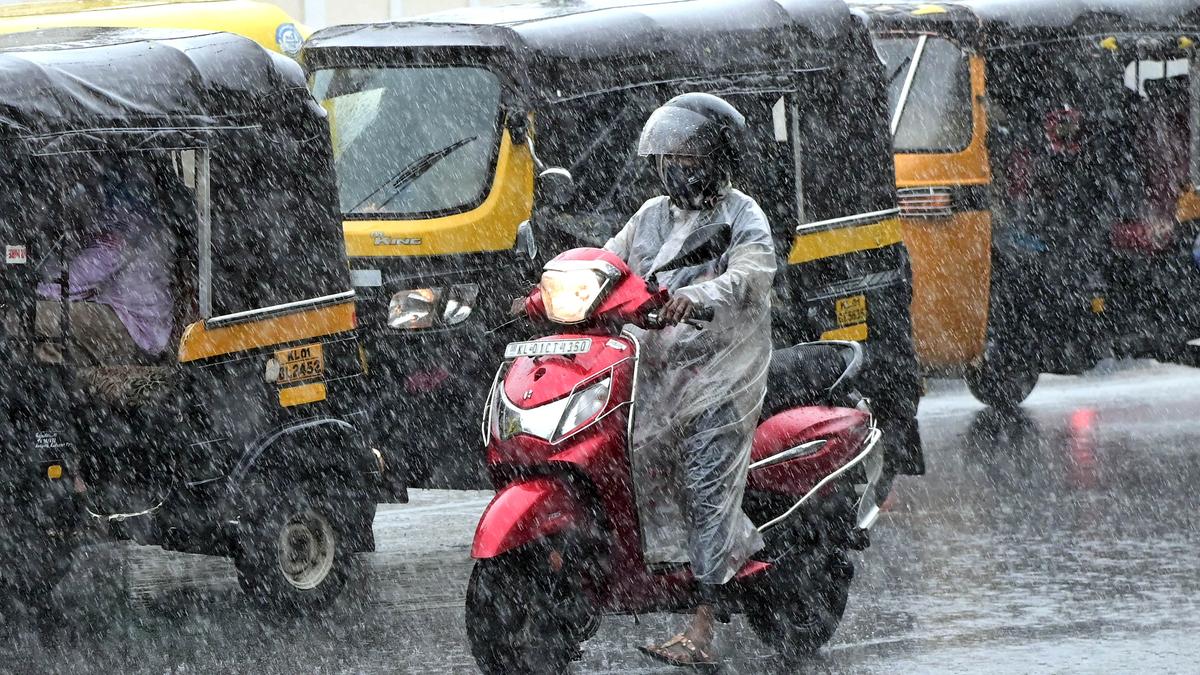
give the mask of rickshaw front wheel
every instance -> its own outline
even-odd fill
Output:
[[[322,609],[337,598],[351,573],[355,555],[348,543],[349,528],[355,523],[353,516],[361,510],[350,497],[332,495],[306,484],[299,484],[290,489],[276,490],[258,516],[245,525],[238,543],[235,561],[239,584],[251,599],[264,608],[300,613]]]

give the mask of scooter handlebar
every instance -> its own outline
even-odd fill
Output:
[[[703,329],[715,318],[715,313],[713,309],[709,307],[699,306],[694,306],[689,318],[682,322],[699,330]],[[646,319],[643,327],[649,329],[662,329],[668,327],[661,319],[661,308],[649,312],[646,316]]]
[[[715,311],[710,307],[697,305],[693,309],[691,315],[690,320],[705,323],[712,322],[715,318]]]

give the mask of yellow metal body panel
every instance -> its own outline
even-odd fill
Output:
[[[290,407],[322,401],[328,396],[325,383],[312,383],[303,385],[285,388],[279,391],[279,400],[281,407]]]
[[[952,217],[931,219],[902,219],[904,241],[912,259],[914,294],[912,310],[914,340],[919,362],[926,368],[956,368],[967,364],[982,354],[986,337],[991,275],[991,215],[989,211],[957,212]],[[982,102],[985,91],[985,65],[982,56],[972,55],[969,62],[973,111],[972,140],[963,151],[956,153],[897,154],[896,159],[896,180],[899,188],[942,186],[951,187],[988,186],[992,182],[987,144],[987,114]]]
[[[832,229],[809,234],[799,234],[795,237],[788,261],[792,265],[801,264],[815,260],[849,254],[854,252],[881,248],[899,243],[901,239],[900,221],[894,217],[878,222]]]
[[[1177,218],[1180,223],[1185,223],[1200,220],[1200,197],[1194,189],[1187,189],[1181,196],[1177,210]]]
[[[919,360],[924,367],[953,368],[968,364],[982,353],[986,335],[988,300],[990,289],[991,239],[991,213],[976,211],[956,214],[949,218],[905,221],[904,239],[913,262],[914,293],[912,307],[914,341]]]
[[[276,30],[283,24],[295,24],[302,36],[307,37],[310,31],[296,22],[280,8],[267,3],[247,0],[218,0],[189,2],[112,2],[108,1],[46,2],[19,3],[0,6],[0,34],[65,27],[171,28],[222,31],[242,35],[273,51],[281,51],[276,39]]]
[[[533,160],[527,146],[514,146],[506,129],[501,139],[493,181],[486,198],[478,207],[462,213],[422,220],[350,220],[343,222],[347,254],[351,257],[390,257],[446,255],[508,250],[514,248],[519,225],[531,217],[533,202],[534,178]]]
[[[353,301],[229,326],[209,329],[203,321],[190,325],[181,337],[179,349],[179,361],[183,363],[336,334],[355,330],[355,306]]]
[[[832,330],[826,332],[821,335],[821,340],[829,340],[850,341],[865,342],[868,338],[868,325],[865,323],[856,325]]]

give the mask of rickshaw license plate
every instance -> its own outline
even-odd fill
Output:
[[[318,343],[275,352],[275,358],[280,367],[277,383],[282,384],[321,378],[324,372],[324,362],[322,345]]]
[[[837,322],[839,326],[847,326],[864,323],[867,319],[867,308],[865,295],[858,295],[836,300],[835,306]]]
[[[505,351],[505,359],[514,359],[520,357],[528,357],[558,355],[569,355],[586,353],[591,350],[592,339],[575,339],[573,340],[544,340],[525,342],[515,342],[507,345]]]

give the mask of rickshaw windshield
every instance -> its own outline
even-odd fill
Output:
[[[889,113],[896,152],[945,152],[962,150],[970,143],[972,124],[970,81],[967,58],[960,48],[948,40],[931,36],[908,36],[877,39],[877,49],[885,64],[889,88]]]
[[[443,215],[473,208],[486,196],[499,139],[501,85],[496,75],[481,67],[439,67],[340,68],[317,70],[313,76],[313,93],[329,112],[341,209],[344,215],[361,217]]]

